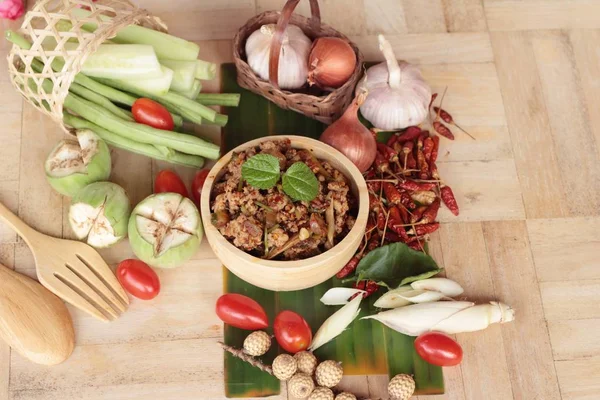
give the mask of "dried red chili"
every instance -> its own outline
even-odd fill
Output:
[[[429,109],[431,109],[431,107],[436,98],[437,98],[438,94],[439,93],[433,93],[431,97],[431,99],[429,105]]]
[[[449,186],[442,186],[440,189],[440,196],[443,202],[446,206],[455,216],[459,216],[459,208],[456,200],[452,190]]]
[[[436,132],[442,136],[443,136],[451,140],[455,139],[454,135],[449,128],[438,121],[433,122],[433,126]]]
[[[435,162],[437,160],[439,147],[440,140],[439,136],[436,135],[432,137],[433,145],[429,161],[431,162]]]
[[[428,208],[428,206],[420,206],[413,210],[411,215],[410,218],[410,223],[415,223],[421,220],[424,213]]]
[[[371,295],[376,292],[379,288],[379,286],[375,281],[369,280],[361,280],[363,281],[355,282],[352,287],[362,290],[363,290],[367,293],[363,293],[363,298],[365,298]],[[354,295],[349,299],[351,300],[360,294],[358,293]]]
[[[432,182],[425,182],[421,183],[417,182],[408,179],[404,181],[399,183],[398,186],[399,188],[410,191],[426,191],[431,190],[436,187],[436,184]]]
[[[374,164],[376,167],[378,172],[384,173],[389,171],[389,164],[385,156],[378,151],[377,150],[375,159]]]
[[[432,153],[434,145],[433,138],[429,137],[428,137],[424,140],[423,151],[426,160],[429,161],[431,158]]]
[[[419,148],[417,151],[417,166],[419,170],[419,177],[422,179],[428,179],[429,177],[429,166],[425,158],[423,151]]]
[[[377,143],[377,151],[384,156],[384,157],[387,161],[394,162],[398,160],[398,155],[396,151],[392,148],[385,144],[381,143]]]
[[[396,142],[398,142],[399,137],[398,133],[394,133],[394,134],[389,137],[391,138],[388,138],[387,142],[386,142],[388,146],[392,147]]]
[[[445,110],[439,107],[434,107],[434,110],[439,117],[445,122],[451,124],[455,126],[474,140],[477,140],[472,135],[457,124],[453,119],[453,118],[450,113],[449,113]]]
[[[377,210],[377,227],[379,230],[383,230],[385,228],[386,222],[386,216],[384,212],[382,207],[379,207]]]
[[[398,140],[401,141],[408,141],[413,140],[418,137],[421,133],[422,131],[419,127],[415,126],[410,126],[400,135]]]
[[[399,235],[400,238],[402,242],[406,242],[409,239],[405,228],[403,225],[402,221],[395,219],[391,219],[389,220],[388,221],[388,228],[393,232]]]
[[[437,223],[433,223],[416,225],[407,232],[407,234],[412,235],[422,236],[423,235],[432,233],[439,229],[439,223],[435,222]]]
[[[406,169],[416,169],[417,165],[417,163],[412,153],[409,153],[406,159]]]
[[[404,192],[402,192],[401,195],[401,199],[400,203],[405,207],[410,210],[412,210],[416,208],[416,206],[414,202],[408,193]]]
[[[404,224],[409,223],[409,215],[408,211],[404,206],[400,205],[396,208],[398,208],[398,211],[401,217],[401,220]]]
[[[421,218],[420,221],[422,223],[430,223],[434,222],[439,210],[441,202],[439,198],[436,198],[433,203],[430,204],[423,213]]]
[[[391,183],[389,182],[383,182],[382,184],[386,199],[387,199],[389,204],[400,204],[402,200],[400,191]]]
[[[403,224],[402,217],[400,210],[401,207],[393,206],[389,208],[389,220],[394,220],[399,221]]]
[[[349,262],[336,274],[337,279],[342,279],[348,276],[355,271],[356,268],[360,260],[360,258],[356,254],[355,256],[351,258]]]

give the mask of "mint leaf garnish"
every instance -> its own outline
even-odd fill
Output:
[[[315,175],[307,165],[302,162],[297,162],[288,168],[282,178],[282,184],[284,192],[294,200],[307,201],[312,201],[318,195],[319,183]]]
[[[272,155],[266,154],[258,154],[245,161],[242,167],[242,178],[250,185],[259,189],[269,189],[276,185],[280,177],[280,167],[278,158]]]

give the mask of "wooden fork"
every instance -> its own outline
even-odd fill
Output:
[[[65,301],[103,321],[107,321],[118,318],[121,313],[125,311],[129,302],[128,298],[112,271],[97,251],[87,244],[77,241],[54,238],[37,232],[22,221],[0,202],[0,219],[5,221],[9,225],[22,237],[32,251],[36,264],[37,276],[41,284]]]

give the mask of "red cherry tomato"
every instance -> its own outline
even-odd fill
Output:
[[[199,206],[200,202],[200,199],[202,188],[209,172],[209,169],[203,169],[198,171],[195,176],[192,183],[192,196],[196,204]]]
[[[267,315],[263,308],[254,300],[246,296],[239,294],[224,294],[217,300],[216,307],[216,313],[221,320],[227,324],[241,329],[250,330],[258,330],[267,328],[269,324]]]
[[[174,126],[173,118],[167,109],[160,104],[148,98],[139,98],[132,106],[132,113],[135,120],[137,123],[148,125],[157,129],[166,130],[173,130]]]
[[[127,259],[118,264],[116,275],[119,281],[124,288],[132,295],[143,300],[149,300],[154,298],[160,293],[160,282],[156,273],[145,263],[139,260],[133,259]]]
[[[454,366],[461,363],[463,356],[463,351],[461,347],[456,341],[446,334],[438,332],[428,332],[422,334],[415,340],[414,345],[417,352],[425,361],[431,364],[439,366]]]
[[[172,192],[181,194],[184,197],[188,197],[188,193],[187,189],[185,185],[179,176],[174,172],[170,170],[161,170],[156,177],[154,185],[154,193]]]
[[[296,353],[307,349],[312,340],[312,332],[310,327],[306,321],[298,314],[288,310],[284,310],[277,315],[274,322],[274,333],[277,341],[284,350],[290,353]]]

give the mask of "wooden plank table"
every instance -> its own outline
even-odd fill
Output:
[[[599,399],[600,385],[600,165],[600,3],[596,0],[321,0],[323,20],[352,37],[369,60],[380,60],[375,34],[385,32],[399,57],[420,64],[425,76],[437,92],[449,87],[445,104],[459,123],[477,137],[477,142],[457,132],[456,142],[442,141],[439,168],[457,195],[462,213],[457,219],[445,211],[439,216],[444,225],[431,241],[433,255],[449,276],[463,284],[469,297],[478,300],[500,299],[517,309],[517,321],[478,333],[456,335],[466,354],[462,366],[445,369],[446,394],[438,399],[566,399]],[[222,337],[222,325],[212,311],[222,285],[221,266],[205,242],[193,260],[173,271],[158,271],[164,291],[152,302],[133,300],[129,311],[119,321],[106,325],[72,309],[78,345],[71,359],[53,369],[32,365],[0,343],[0,399],[45,400],[62,399],[223,399],[223,373],[222,352],[215,343]],[[58,236],[72,236],[65,217],[69,202],[51,190],[44,177],[42,162],[63,133],[47,118],[22,101],[8,81],[5,62],[0,62],[0,200],[39,231]],[[145,0],[142,5],[163,18],[174,34],[199,42],[202,58],[217,62],[231,61],[231,40],[238,27],[257,12],[281,8],[283,0]],[[167,165],[115,149],[113,180],[126,188],[135,203],[151,192],[153,176]],[[0,261],[33,277],[33,260],[27,246],[6,227],[0,224]],[[342,386],[367,397],[385,396],[387,376],[356,376],[345,378]],[[112,264],[132,255],[126,242],[102,253]],[[175,168],[189,182],[194,171]],[[219,132],[202,127],[200,131],[216,139]],[[298,10],[307,16],[309,2],[302,2]],[[4,60],[9,46],[1,42],[0,54]],[[2,29],[15,28],[20,24],[2,22]]]

